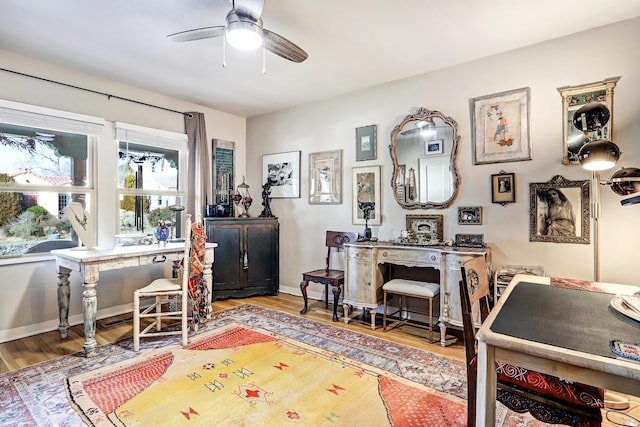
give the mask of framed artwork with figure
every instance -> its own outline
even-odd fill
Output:
[[[367,167],[357,167],[352,169],[352,223],[358,225],[365,225],[367,221],[364,216],[363,211],[359,208],[359,204],[364,203],[373,203],[373,208],[370,212],[368,221],[368,225],[381,225],[381,198],[380,175],[380,165]]]
[[[550,181],[543,183],[530,183],[530,232],[529,241],[538,242],[571,243],[590,244],[590,184],[589,180],[573,181],[568,180],[557,174]]]
[[[356,161],[375,160],[377,157],[377,125],[375,124],[356,128]]]
[[[482,164],[531,160],[529,119],[530,89],[529,87],[469,99],[470,106],[473,161],[475,165]]]
[[[271,198],[300,198],[300,163],[301,151],[294,151],[289,152],[263,155],[263,183],[269,183],[271,186]]]
[[[491,175],[492,203],[495,203],[503,205],[515,202],[515,174],[502,171],[500,173]]]

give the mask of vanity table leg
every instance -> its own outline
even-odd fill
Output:
[[[371,308],[369,309],[369,313],[371,320],[371,329],[374,330],[376,329],[375,322],[376,317],[376,313],[377,309],[375,308]]]
[[[449,317],[449,298],[450,294],[448,292],[444,292],[441,304],[441,312],[442,314],[439,319],[439,323],[440,333],[441,338],[440,341],[441,347],[446,347],[446,331],[448,323]]]
[[[60,333],[61,339],[66,339],[68,335],[69,324],[68,317],[70,298],[70,285],[69,278],[71,269],[63,267],[58,267],[58,286],[57,293],[58,303],[59,319],[60,321],[58,329]]]
[[[343,304],[344,318],[344,323],[347,324],[349,323],[350,317],[350,306],[347,304]]]

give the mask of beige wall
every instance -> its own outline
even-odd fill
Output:
[[[257,195],[261,181],[262,155],[297,150],[302,151],[301,172],[301,199],[273,199],[272,209],[281,221],[280,288],[297,294],[302,272],[322,265],[324,257],[324,233],[326,229],[363,231],[364,226],[352,225],[351,212],[352,195],[351,171],[353,167],[382,165],[382,226],[373,227],[373,234],[383,239],[389,238],[392,231],[404,228],[406,214],[443,213],[445,238],[452,239],[456,233],[482,233],[492,249],[494,267],[506,264],[525,264],[542,265],[548,274],[585,279],[593,278],[593,245],[529,242],[529,183],[547,182],[556,174],[571,180],[589,180],[592,175],[578,166],[562,166],[562,107],[558,87],[590,83],[621,75],[614,97],[615,116],[614,139],[624,153],[620,165],[640,167],[640,49],[640,18],[628,21],[383,85],[336,98],[250,119],[247,123],[247,180]],[[440,111],[458,121],[461,138],[458,161],[462,182],[458,198],[451,208],[443,210],[411,211],[401,209],[394,201],[390,185],[392,169],[388,148],[391,129],[418,106]],[[471,150],[469,99],[523,87],[531,87],[530,129],[533,160],[473,166]],[[601,231],[601,281],[640,284],[640,271],[635,267],[637,242],[640,238],[640,205],[620,207],[620,197],[603,187]],[[343,149],[343,203],[339,205],[309,205],[308,200],[308,153]],[[516,173],[516,203],[504,206],[491,203],[490,175],[501,170]],[[355,127],[378,124],[378,160],[355,163]],[[457,225],[457,206],[483,206],[483,225]],[[416,49],[417,54],[428,54],[428,46],[422,45]],[[251,208],[251,214],[258,215],[261,207],[258,202]],[[323,286],[311,283],[310,292],[318,292]]]
[[[40,256],[40,261],[15,264],[15,260],[0,260],[0,342],[57,328],[58,322],[55,261]],[[184,132],[184,123],[182,115],[86,92],[5,72],[0,71],[0,98],[40,106],[100,117],[110,121],[118,121],[175,132]],[[3,68],[143,102],[179,111],[199,111],[205,114],[207,137],[235,141],[237,150],[237,165],[240,175],[244,169],[246,119],[226,113],[77,72],[0,50],[0,57]],[[101,273],[98,289],[98,317],[131,310],[132,291],[164,273],[161,266]],[[98,246],[113,245],[117,218],[115,193],[116,177],[115,157],[116,147],[103,141],[98,145],[97,180],[100,229]],[[82,288],[77,274],[71,274],[70,323],[82,323]],[[114,159],[112,168],[105,159]],[[110,135],[110,128],[105,126],[105,135]]]

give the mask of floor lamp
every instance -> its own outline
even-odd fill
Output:
[[[587,142],[579,149],[578,158],[583,168],[592,171],[591,183],[593,196],[592,215],[594,222],[594,281],[600,281],[599,236],[599,222],[601,214],[600,191],[600,185],[609,185],[615,193],[625,196],[640,192],[640,168],[622,168],[613,173],[609,179],[604,180],[600,179],[600,171],[608,170],[614,167],[620,158],[621,152],[616,144],[608,140],[602,138],[602,129],[609,122],[610,112],[607,105],[596,102],[585,105],[575,112],[573,118],[573,124],[579,130],[583,131]],[[636,196],[620,201],[623,206],[640,203],[640,196]]]

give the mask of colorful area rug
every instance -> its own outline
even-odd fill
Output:
[[[463,362],[421,350],[269,309],[246,304],[238,307],[214,313],[213,318],[197,335],[190,337],[190,346],[182,348],[175,337],[143,340],[141,353],[133,353],[131,339],[98,347],[95,358],[86,358],[80,353],[59,358],[0,376],[0,426],[81,426],[85,424],[101,426],[158,425],[255,425],[274,426],[291,425],[314,426],[466,426],[466,400],[465,367]],[[499,406],[498,426],[533,426],[538,424],[527,416],[512,413]]]

